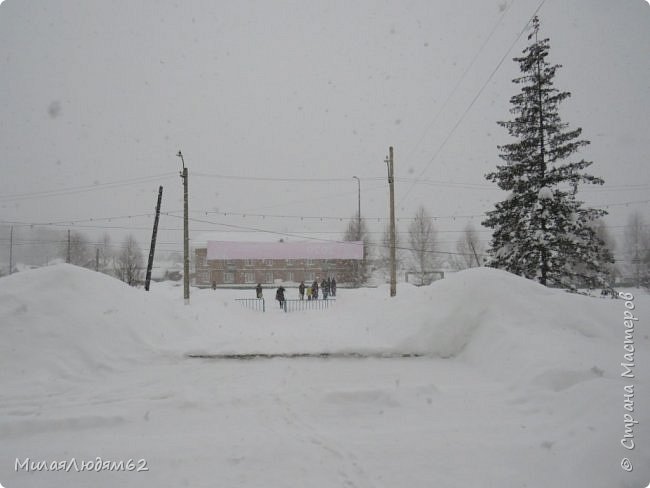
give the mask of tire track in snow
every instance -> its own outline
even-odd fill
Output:
[[[286,424],[294,429],[296,438],[303,443],[315,446],[337,462],[339,467],[337,472],[344,486],[351,488],[374,488],[375,485],[369,480],[368,474],[361,465],[358,459],[352,452],[345,450],[336,444],[336,442],[316,430],[313,425],[303,419],[289,403],[276,394],[273,394],[273,399],[282,411],[284,420]]]

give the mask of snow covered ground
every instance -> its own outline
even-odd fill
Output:
[[[336,303],[327,310],[282,313],[272,299],[274,292],[266,289],[267,313],[244,309],[233,299],[254,296],[254,290],[192,290],[191,306],[183,305],[182,289],[170,283],[153,283],[151,293],[129,287],[109,277],[68,265],[58,265],[0,278],[0,484],[5,487],[147,487],[170,486],[211,487],[645,487],[650,480],[650,296],[635,293],[633,314],[639,319],[629,337],[635,351],[625,360],[625,301],[570,295],[489,268],[464,271],[427,287],[401,286],[392,300],[386,288],[339,291]],[[188,358],[187,354],[294,354],[299,353],[362,354],[370,357],[229,360]],[[133,459],[133,471],[108,471],[109,464]],[[628,424],[628,442],[635,441],[634,449],[624,449],[625,413],[638,423]],[[87,462],[101,458],[102,470],[77,472]],[[633,411],[625,410],[625,387],[633,387]],[[622,362],[632,362],[634,378],[622,377]],[[620,468],[623,457],[632,463],[631,473]],[[37,469],[41,463],[70,471]],[[382,357],[416,353],[419,357]]]

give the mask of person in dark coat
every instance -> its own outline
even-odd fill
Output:
[[[256,288],[256,297],[259,299],[263,297],[263,291],[262,287],[260,283],[259,282]]]
[[[328,280],[324,279],[322,280],[321,287],[324,301],[325,300],[327,300],[329,293],[329,285]]]
[[[280,305],[280,308],[283,308],[283,305],[285,300],[284,291],[285,293],[285,288],[281,286],[277,288],[276,295],[276,300],[278,300]]]
[[[300,300],[304,300],[305,288],[305,286],[304,281],[301,281],[301,282],[298,289],[299,291]]]
[[[336,281],[334,277],[331,279],[330,292],[331,290],[331,295],[335,297],[336,295]]]
[[[319,286],[317,280],[313,280],[315,281],[312,284],[312,299],[316,300],[318,297]]]

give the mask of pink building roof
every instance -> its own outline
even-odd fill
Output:
[[[207,241],[207,260],[216,260],[257,259],[340,259],[359,260],[363,259],[363,241],[325,242],[310,241],[302,242],[274,242],[270,243],[260,242],[243,242]]]

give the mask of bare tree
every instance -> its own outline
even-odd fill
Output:
[[[382,237],[381,243],[378,247],[378,253],[382,269],[389,270],[390,268],[390,246],[391,242],[390,235],[390,224],[386,223]],[[397,231],[395,238],[396,256],[396,264],[398,268],[402,259],[401,252],[401,242],[400,235]]]
[[[67,249],[67,234],[60,231],[42,227],[31,227],[15,226],[13,229],[13,247],[11,251],[14,268],[19,264],[34,265],[39,266],[48,264],[52,259],[61,257],[65,260]],[[0,263],[5,257],[8,266],[9,250],[9,245],[11,230],[11,226],[0,226],[0,240],[4,240],[7,244],[6,250],[6,254],[0,250]],[[65,246],[62,244],[65,240]],[[4,271],[8,272],[8,268]]]
[[[612,255],[614,254],[616,247],[616,241],[608,230],[604,220],[600,219],[594,223],[593,227],[596,235],[605,245]],[[611,263],[608,262],[603,264],[606,274],[607,281],[610,286],[613,286],[617,278],[621,276],[621,271],[619,267],[615,262]]]
[[[635,211],[629,216],[627,224],[624,231],[624,252],[627,272],[625,273],[634,279],[636,286],[647,286],[650,282],[650,233],[647,228],[643,217],[639,211]]]
[[[410,250],[414,259],[415,265],[420,277],[420,283],[423,284],[427,282],[426,277],[437,261],[435,253],[437,249],[437,236],[432,222],[432,218],[423,206],[420,206],[413,221],[409,226],[409,236]]]
[[[99,252],[99,270],[105,273],[109,273],[109,271],[111,260],[114,255],[112,248],[111,242],[111,238],[107,231],[105,232],[98,246]]]
[[[465,227],[463,233],[456,243],[456,255],[453,260],[453,264],[455,268],[460,270],[484,265],[482,255],[484,251],[483,245],[481,243],[477,232],[472,224],[468,223]]]
[[[141,280],[144,266],[142,253],[134,236],[130,233],[123,242],[122,247],[116,256],[116,260],[114,270],[116,277],[121,280],[132,286],[137,285]]]
[[[74,231],[69,233],[69,241],[66,233],[59,252],[62,258],[67,261],[69,255],[69,263],[78,266],[91,267],[94,263],[92,260],[92,250],[89,241],[85,235],[76,231]]]
[[[363,241],[363,259],[355,268],[353,275],[353,284],[358,287],[365,283],[368,279],[369,273],[368,269],[370,240],[369,235],[365,221],[359,218],[358,214],[351,218],[349,222],[343,238],[346,241]]]

